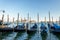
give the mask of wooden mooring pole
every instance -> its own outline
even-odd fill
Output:
[[[17,22],[17,26],[18,28],[19,20],[19,14],[18,12]]]
[[[13,18],[13,33],[14,31],[14,16]]]
[[[4,13],[2,16],[2,29],[4,26],[3,27],[4,20]]]
[[[49,25],[51,21],[50,18],[50,10],[49,12]]]
[[[9,23],[9,15],[7,15],[7,23]]]
[[[46,16],[45,18],[45,25],[46,23]]]
[[[53,16],[52,18],[52,24],[53,22]]]
[[[60,15],[59,17],[59,26],[60,24]]]

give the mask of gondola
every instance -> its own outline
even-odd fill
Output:
[[[48,23],[48,27],[50,32],[53,32],[50,30],[55,28],[54,27],[53,23],[49,24],[51,23]]]
[[[21,32],[25,31],[25,27],[24,23],[19,23],[21,24],[17,24],[19,25],[14,28],[14,32]]]
[[[35,22],[34,25],[29,29],[27,29],[27,33],[30,34],[31,33],[35,33],[37,30],[37,24]]]
[[[47,28],[45,24],[43,23],[41,23],[40,30],[41,28],[41,33],[47,33]]]
[[[54,23],[53,22],[53,27],[51,27],[51,32],[58,33],[60,33],[60,26],[58,24]]]
[[[13,28],[7,27],[3,28],[0,28],[0,32],[12,32],[13,30]]]
[[[6,22],[2,23],[4,22],[1,20],[0,21],[0,32],[9,32],[13,31],[13,28],[9,27],[5,27],[8,25],[10,25],[10,23],[4,23]],[[1,24],[3,23],[3,25]]]
[[[12,24],[6,25],[2,24],[4,25],[1,25],[0,30],[0,32],[12,32],[13,30],[12,26],[11,28]]]

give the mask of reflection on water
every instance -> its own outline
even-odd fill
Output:
[[[0,40],[60,40],[60,34],[50,33],[48,28],[48,32],[43,34],[41,34],[40,30],[39,32],[27,34],[26,30],[25,32],[0,32]]]
[[[36,32],[34,36],[32,36],[31,40],[42,40],[41,37],[41,36],[37,31],[37,34]]]
[[[58,39],[60,40],[60,32],[59,34],[55,34]]]
[[[24,32],[18,32],[15,38],[15,40],[21,36],[22,36]]]
[[[0,32],[0,40],[2,40],[3,36],[2,38],[2,32]]]
[[[36,32],[28,34],[27,33],[28,36],[26,40],[30,40],[35,34]]]
[[[60,33],[53,33],[53,35],[55,35],[57,39],[58,40],[60,40]]]
[[[47,33],[41,33],[42,40],[46,40],[47,38]]]
[[[0,40],[1,40],[9,35],[11,32],[0,32]]]
[[[15,36],[16,38],[17,32],[13,32],[1,40],[14,40]]]
[[[25,40],[27,37],[27,33],[26,32],[21,35],[23,36],[19,36],[16,40]]]
[[[37,32],[35,33],[27,34],[27,32],[0,32],[0,40],[60,40],[60,34],[54,34],[56,33],[52,34],[54,33],[48,33],[42,34]]]

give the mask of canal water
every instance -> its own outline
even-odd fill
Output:
[[[47,29],[48,31],[47,33],[42,35],[41,32],[38,32],[38,31],[37,32],[33,34],[31,33],[31,34],[27,34],[27,32],[0,32],[0,40],[60,40],[60,34],[54,34],[49,32],[49,29]],[[47,27],[48,28],[48,27]]]

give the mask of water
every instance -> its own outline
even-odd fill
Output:
[[[45,35],[41,35],[43,34],[37,32],[33,34],[28,34],[25,32],[19,33],[21,32],[9,32],[11,33],[4,32],[6,33],[3,32],[1,33],[0,34],[0,40],[60,40],[60,35],[58,35],[51,33]]]
[[[0,32],[0,40],[60,40],[60,34],[54,34],[49,32],[49,28],[47,33],[42,35],[41,32],[37,32],[33,34],[31,33],[32,34],[27,34],[27,32]]]

